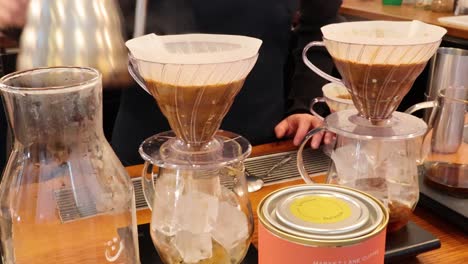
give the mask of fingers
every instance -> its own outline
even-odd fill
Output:
[[[317,149],[320,145],[321,140],[323,139],[324,144],[331,144],[335,140],[336,136],[334,133],[328,132],[321,132],[314,136],[311,142],[311,146],[313,149]]]
[[[286,134],[288,130],[289,125],[287,119],[285,119],[278,123],[274,129],[276,137],[279,138],[283,138]]]
[[[309,129],[311,126],[311,121],[308,117],[304,116],[300,116],[302,117],[298,117],[296,121],[297,123],[297,128],[296,133],[294,137],[293,144],[296,146],[300,145],[305,136],[309,130]]]
[[[320,132],[316,134],[312,137],[311,143],[311,147],[314,149],[318,149],[322,140],[324,133],[325,132]]]
[[[327,132],[325,133],[324,142],[326,144],[330,144],[332,143],[336,136],[334,133]]]
[[[323,121],[314,116],[309,116],[311,117],[311,121],[312,127],[313,128],[319,127],[323,125]]]
[[[310,129],[318,127],[324,123],[319,119],[309,114],[295,114],[288,117],[279,123],[275,128],[275,133],[278,139],[280,138],[294,134],[293,144],[296,146],[300,145],[302,141]],[[324,134],[323,132],[318,133],[312,138],[311,145],[315,149],[319,147]]]
[[[319,132],[312,137],[311,144],[311,146],[314,150],[315,149],[319,148],[321,142],[324,134],[324,132]],[[312,116],[311,125],[312,123],[312,128],[314,128],[319,127],[323,125],[323,121],[314,116]]]

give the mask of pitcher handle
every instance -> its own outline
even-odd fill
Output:
[[[426,102],[418,103],[408,108],[405,112],[405,113],[412,114],[417,111],[424,109],[430,108],[434,108],[435,107],[437,102],[435,101],[428,101]]]
[[[145,161],[144,166],[142,173],[142,178],[141,180],[144,197],[147,203],[151,211],[152,209],[154,200],[155,190],[154,181],[158,174],[153,172],[154,165],[147,161]]]
[[[320,76],[325,79],[329,81],[337,84],[344,85],[342,81],[341,80],[330,75],[324,72],[317,67],[312,63],[311,63],[307,57],[307,53],[310,48],[316,46],[321,46],[321,47],[325,46],[324,42],[322,41],[313,41],[306,45],[302,53],[302,57],[305,64],[307,66],[313,71]]]
[[[135,67],[131,59],[128,62],[128,69],[129,73],[132,77],[147,93],[151,95],[151,94],[148,90],[145,84],[144,80],[140,74],[139,74],[137,70],[135,70]]]
[[[316,97],[318,98],[314,98],[311,102],[310,107],[310,112],[315,116],[321,120],[322,120],[323,122],[324,118],[316,112],[315,111],[313,108],[315,104],[320,102],[321,104],[322,102],[324,103],[326,102],[324,97]]]
[[[310,184],[314,183],[310,178],[305,168],[303,161],[303,151],[305,146],[310,139],[316,134],[325,130],[326,130],[326,127],[318,127],[309,131],[304,138],[298,150],[297,155],[297,167],[300,174],[303,179],[306,183]]]

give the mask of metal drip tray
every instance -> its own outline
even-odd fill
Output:
[[[284,181],[288,181],[300,178],[300,175],[297,169],[297,151],[290,151],[250,158],[245,161],[245,167],[252,173],[256,175],[264,175],[269,169],[280,161],[286,155],[292,154],[293,159],[283,166],[277,169],[267,177],[263,179],[266,185]],[[62,223],[76,220],[95,215],[97,214],[96,205],[91,202],[87,202],[80,198],[81,204],[76,203],[76,196],[83,198],[88,191],[84,189],[74,191],[71,189],[63,189],[55,192],[55,198],[57,202],[57,206]],[[330,159],[320,150],[312,150],[310,148],[304,151],[304,164],[309,174],[317,174],[326,172],[330,164]],[[137,210],[148,208],[143,192],[141,184],[141,177],[131,179],[134,186],[136,206]],[[222,184],[228,187],[232,185],[229,179],[221,179]]]
[[[263,178],[266,185],[276,183],[282,181],[291,180],[299,178],[300,176],[297,166],[297,151],[292,151],[288,152],[276,153],[275,154],[260,156],[247,159],[244,163],[249,172],[255,175],[265,175],[269,169],[281,160],[282,160],[285,155],[292,154],[293,159],[281,167],[277,169],[267,177]],[[306,170],[310,175],[323,173],[327,171],[330,165],[330,158],[324,154],[322,150],[313,150],[309,148],[304,150],[303,155],[303,159]]]
[[[97,213],[96,204],[89,199],[87,199],[89,192],[89,190],[85,188],[79,189],[65,189],[55,190],[54,194],[61,222],[64,223],[96,215]],[[75,203],[79,200],[82,202],[79,204]],[[81,197],[78,200],[77,197]]]
[[[246,168],[252,173],[258,175],[263,175],[274,165],[280,161],[285,155],[292,154],[293,157],[291,161],[276,170],[267,177],[264,178],[265,185],[272,184],[279,182],[288,181],[300,178],[300,175],[297,169],[297,151],[292,151],[288,152],[283,152],[267,155],[249,158],[244,162]],[[328,170],[331,159],[323,153],[322,150],[313,150],[309,148],[303,151],[304,158],[304,162],[307,172],[312,175],[326,172]],[[141,177],[131,179],[134,185],[137,210],[149,208],[144,197],[141,185]],[[229,183],[229,179],[221,179],[222,184],[229,187],[233,183]]]

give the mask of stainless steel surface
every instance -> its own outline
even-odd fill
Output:
[[[467,104],[467,102],[462,102],[468,97],[468,89],[446,89],[444,96],[439,96],[437,104],[437,108],[431,116],[429,125],[433,127],[432,144],[432,151],[439,153],[456,153],[463,140],[464,123]]]
[[[245,161],[245,167],[252,173],[261,175],[263,174],[283,157],[286,153],[290,153],[293,155],[293,159],[282,167],[276,170],[267,177],[263,179],[266,184],[272,184],[283,181],[299,179],[301,177],[298,171],[296,163],[297,163],[297,151],[290,151],[292,152],[287,152],[251,158]],[[305,169],[309,175],[314,175],[327,172],[330,165],[330,158],[324,154],[322,150],[314,150],[310,148],[306,148],[303,153],[303,160]]]
[[[287,163],[292,159],[292,155],[288,154],[280,161],[271,167],[266,173],[266,174],[261,175],[257,175],[252,173],[247,169],[245,169],[245,172],[247,180],[247,184],[248,192],[254,192],[260,190],[263,186],[264,185],[263,178],[270,176],[271,173],[277,169],[283,166]]]
[[[293,180],[301,178],[296,166],[296,160],[297,151],[290,151],[288,152],[283,152],[246,159],[244,163],[245,167],[251,172],[260,175],[265,174],[269,169],[286,155],[292,155],[292,160],[274,171],[269,175],[263,179],[265,185],[268,185],[280,182]],[[320,150],[312,150],[311,148],[304,150],[303,155],[305,168],[311,175],[315,174],[324,173],[327,171],[330,164],[330,159]],[[144,197],[141,185],[141,177],[131,179],[135,189],[136,208],[139,210],[149,208]],[[232,177],[221,179],[223,185],[229,188],[232,184]]]
[[[135,38],[144,35],[145,27],[146,23],[147,5],[147,0],[137,0],[136,5],[135,15],[134,28],[134,32],[133,37]]]
[[[468,50],[453,48],[442,47],[437,50],[437,52],[430,62],[430,68],[428,82],[425,93],[428,101],[435,100],[440,90],[451,87],[464,86],[468,85],[468,63]],[[427,111],[423,119],[427,121],[431,111]]]
[[[130,78],[127,72],[127,51],[125,47],[122,32],[121,19],[117,4],[114,0],[56,0],[52,1],[42,0],[31,0],[27,16],[27,21],[20,39],[20,50],[17,63],[17,70],[23,70],[37,67],[60,66],[89,66],[97,69],[102,73],[104,86],[116,86],[129,84]]]
[[[464,122],[467,109],[466,99],[468,95],[468,89],[458,88],[453,89],[445,89],[441,90],[441,94],[436,101],[429,101],[416,104],[407,109],[405,112],[411,114],[419,110],[429,108],[435,108],[431,112],[427,121],[430,129],[433,128],[431,143],[432,145],[432,151],[439,153],[456,153],[464,138],[465,128]]]
[[[258,191],[259,190],[263,187],[264,183],[264,182],[261,177],[255,175],[251,173],[246,169],[245,172],[247,184],[247,188],[249,193]]]
[[[436,106],[436,101],[425,101],[427,102],[418,103],[412,106],[405,111],[405,113],[412,114],[420,110],[425,109],[432,108]]]

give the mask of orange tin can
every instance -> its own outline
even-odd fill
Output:
[[[377,264],[384,263],[386,227],[389,219],[388,212],[382,203],[373,197],[363,192],[346,187],[326,184],[319,184],[315,185],[300,185],[284,188],[271,193],[260,202],[258,209],[259,226],[258,224],[258,239],[259,264],[284,264],[288,263],[301,264]]]

